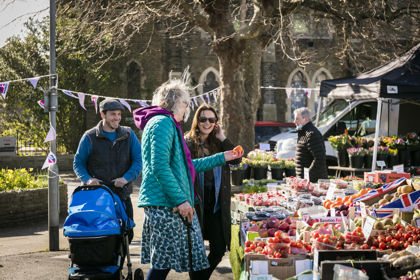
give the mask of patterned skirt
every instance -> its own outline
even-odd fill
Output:
[[[165,207],[145,207],[144,212],[145,216],[143,225],[141,255],[141,264],[151,263],[152,267],[159,270],[168,269],[173,269],[178,272],[189,272],[189,258],[188,243],[187,228],[183,223],[178,214],[174,214],[171,208]],[[209,267],[199,223],[197,216],[194,214],[191,233],[192,247],[193,270],[196,271],[205,269]]]

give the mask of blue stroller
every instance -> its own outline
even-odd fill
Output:
[[[127,217],[125,206],[117,195],[112,192],[108,187],[100,185],[95,186],[80,186],[73,192],[69,208],[69,214],[64,224],[64,235],[68,237],[70,249],[70,256],[71,261],[69,269],[69,279],[123,279],[132,280],[132,265],[130,261],[129,244],[129,232],[135,225],[133,221]],[[137,269],[134,274],[134,280],[142,280],[144,277],[141,269]],[[128,272],[127,277],[122,276],[122,271],[125,257],[127,257],[127,264]]]

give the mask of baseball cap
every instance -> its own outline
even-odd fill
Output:
[[[119,110],[124,111],[125,109],[123,105],[121,103],[114,99],[106,99],[102,101],[101,101],[99,106],[100,110],[100,112],[110,111]]]

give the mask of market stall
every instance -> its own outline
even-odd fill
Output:
[[[232,172],[240,171],[242,177],[236,180],[241,182],[240,191],[233,196],[231,201],[232,237],[230,257],[234,279],[285,279],[299,275],[295,279],[310,279],[314,276],[323,279],[333,279],[334,274],[358,276],[350,279],[387,279],[384,277],[398,277],[420,268],[420,230],[417,226],[420,201],[420,179],[403,172],[398,173],[389,171],[373,172],[366,172],[364,177],[331,178],[312,183],[307,180],[286,176],[286,164],[290,168],[293,163],[291,159],[279,159],[269,152],[257,150],[248,154],[241,165],[232,167]],[[273,179],[272,174],[280,175],[278,169],[282,169],[281,175],[282,179]],[[265,178],[261,179],[261,174],[265,174]]]
[[[377,99],[377,110],[375,134],[375,146],[372,161],[372,170],[376,170],[377,150],[377,138],[381,135],[380,127],[381,119],[383,116],[382,112],[383,102],[389,99],[399,99],[417,104],[420,97],[420,43],[414,47],[402,56],[384,65],[364,73],[360,74],[355,77],[345,78],[341,79],[325,80],[321,82],[320,91],[320,96],[339,99],[357,100],[368,99]]]

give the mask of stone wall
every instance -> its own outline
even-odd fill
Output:
[[[27,169],[32,168],[35,170],[40,170],[47,156],[0,156],[0,169],[3,168],[13,169],[18,168],[25,168]],[[57,161],[59,172],[66,171],[73,171],[73,164],[74,154],[67,155],[57,155]]]
[[[43,188],[41,189],[35,189],[16,191],[0,192],[0,228],[6,227],[10,227],[18,225],[22,225],[33,222],[37,222],[42,220],[47,221],[48,217],[48,188]],[[60,187],[60,202],[59,200],[60,217],[62,218],[67,216],[68,201],[67,189],[67,185],[63,184]]]

